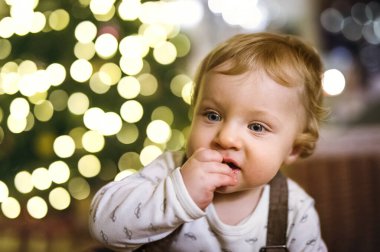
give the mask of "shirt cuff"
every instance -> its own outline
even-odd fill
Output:
[[[185,185],[179,168],[176,168],[170,175],[172,179],[174,189],[177,197],[184,210],[185,210],[192,219],[197,219],[206,215],[206,212],[199,208],[193,200],[187,190]]]

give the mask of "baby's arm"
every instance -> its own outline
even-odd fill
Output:
[[[201,217],[205,214],[191,199],[185,188],[180,173],[179,168],[175,168],[175,164],[169,154],[165,154],[139,172],[120,181],[110,183],[101,189],[94,197],[91,207],[89,225],[92,235],[101,242],[112,249],[124,251],[129,251],[147,243],[164,238],[185,222],[189,222]]]

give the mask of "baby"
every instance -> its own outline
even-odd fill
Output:
[[[319,123],[323,116],[321,80],[323,68],[320,58],[314,49],[295,36],[266,33],[255,33],[234,36],[211,51],[201,63],[195,77],[192,104],[193,116],[185,153],[179,152],[166,152],[137,173],[117,182],[112,182],[102,188],[94,197],[90,213],[90,230],[93,236],[108,247],[118,251],[261,251],[269,251],[272,247],[285,251],[328,251],[321,237],[319,219],[312,198],[292,180],[281,175],[279,169],[313,153],[318,136]],[[271,210],[282,208],[271,204],[274,193],[285,199],[285,205],[279,213],[284,215],[283,244],[273,244],[270,238],[277,225],[276,220],[269,224]],[[272,185],[276,177],[282,177],[286,189],[280,192]]]

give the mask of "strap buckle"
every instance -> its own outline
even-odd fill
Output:
[[[271,246],[265,246],[260,248],[260,252],[288,252],[288,250],[286,246],[287,245],[275,245]]]

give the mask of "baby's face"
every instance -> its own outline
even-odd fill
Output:
[[[284,163],[292,163],[298,156],[298,150],[293,145],[296,137],[302,130],[304,111],[300,98],[300,87],[286,87],[277,83],[268,77],[264,71],[253,71],[238,75],[224,75],[211,70],[205,77],[201,85],[195,106],[193,119],[187,147],[187,154],[189,158],[200,147],[216,150],[221,153],[224,159],[237,174],[239,182],[237,186],[229,188],[219,188],[220,192],[231,192],[245,190],[263,185],[270,181]]]

